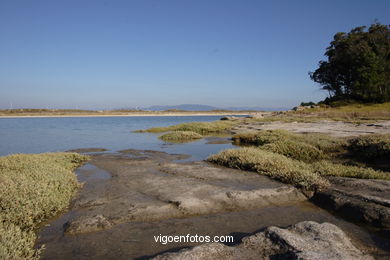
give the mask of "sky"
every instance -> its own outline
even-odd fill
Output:
[[[242,106],[275,107],[293,107],[303,101],[318,101],[327,97],[318,84],[310,80],[307,72],[315,70],[334,34],[341,31],[345,32],[357,26],[372,24],[376,19],[383,24],[390,24],[390,1],[368,0],[337,0],[256,1],[246,0],[131,0],[124,1],[53,0],[0,0],[0,109],[17,108],[59,108],[104,109],[142,107],[154,105],[201,104],[222,107]]]

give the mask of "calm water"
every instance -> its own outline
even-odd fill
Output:
[[[209,144],[205,145],[206,141],[202,140],[185,144],[172,144],[166,143],[158,139],[157,134],[141,133],[132,133],[133,130],[144,129],[159,126],[166,126],[185,122],[202,121],[212,121],[220,119],[220,116],[185,116],[175,117],[90,117],[80,118],[76,117],[70,118],[0,118],[0,155],[6,155],[16,153],[35,153],[63,151],[80,148],[105,148],[111,151],[115,151],[132,148],[133,149],[146,149],[164,151],[170,153],[181,153],[193,155],[191,159],[196,160],[204,159],[209,155],[217,152],[223,149],[231,148],[232,144]]]

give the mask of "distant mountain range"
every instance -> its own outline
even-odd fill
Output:
[[[179,105],[165,105],[161,106],[159,105],[147,107],[142,107],[137,109],[152,111],[176,110],[193,111],[202,111],[221,110],[230,110],[237,111],[244,110],[265,111],[277,111],[290,109],[291,108],[283,107],[274,108],[264,107],[217,107],[205,105],[195,104],[183,104]]]

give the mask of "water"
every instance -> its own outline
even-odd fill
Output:
[[[65,151],[70,149],[89,148],[105,148],[112,152],[127,149],[145,149],[162,151],[170,153],[190,154],[192,160],[200,160],[205,159],[208,155],[216,153],[221,150],[234,147],[231,144],[205,144],[207,141],[203,139],[195,142],[183,144],[172,144],[166,143],[157,138],[159,134],[143,133],[133,133],[132,131],[140,129],[144,129],[152,127],[172,125],[185,122],[204,121],[212,121],[220,119],[222,116],[177,116],[157,117],[148,116],[144,117],[73,117],[51,118],[0,118],[0,156],[17,153],[35,153]]]

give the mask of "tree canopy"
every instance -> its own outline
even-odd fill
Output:
[[[374,23],[368,28],[364,26],[354,28],[348,33],[340,32],[335,34],[333,40],[325,51],[326,61],[320,61],[318,69],[309,73],[311,79],[320,84],[323,90],[328,90],[331,99],[335,100],[346,99],[352,99],[364,102],[383,102],[390,101],[390,25],[383,25],[379,23]]]

